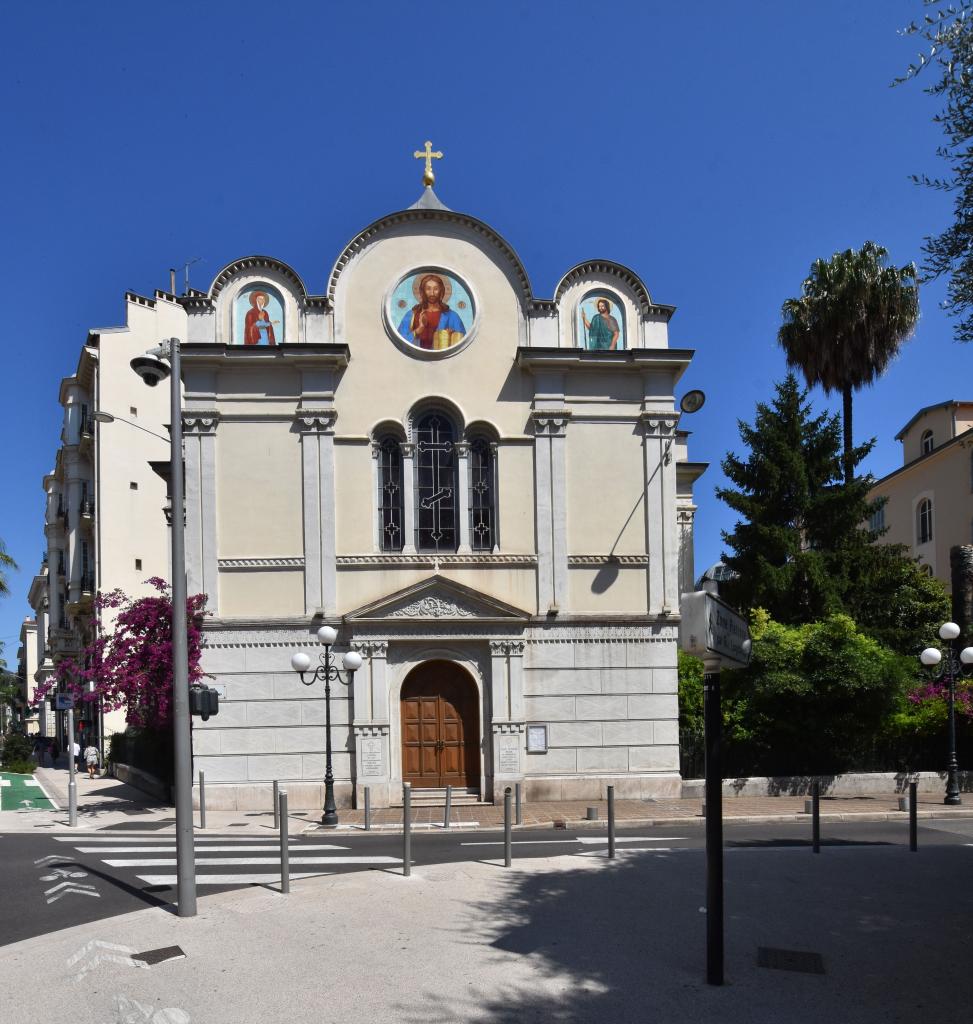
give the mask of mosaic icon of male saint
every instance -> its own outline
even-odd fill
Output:
[[[451,308],[447,300],[455,287],[448,275],[437,273],[416,274],[411,280],[413,294],[417,301],[402,317],[398,327],[399,334],[408,342],[422,349],[431,350],[447,349],[459,343],[466,336],[467,328],[458,311]],[[468,301],[460,299],[460,309],[468,308]],[[400,298],[398,306],[406,305],[405,300]],[[409,281],[400,282],[399,289]]]

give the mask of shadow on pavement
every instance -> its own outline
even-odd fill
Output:
[[[705,863],[703,857],[684,853],[643,855],[600,867],[547,872],[498,872],[495,897],[472,912],[455,937],[458,970],[464,961],[463,947],[492,946],[498,954],[517,955],[516,978],[506,990],[477,991],[475,975],[469,979],[469,1000],[443,1000],[430,983],[417,983],[414,1000],[400,1003],[396,1019],[434,1024],[473,1020],[504,1024],[549,1024],[744,1021],[748,1024],[836,1021],[845,1024],[931,1021],[968,1024],[973,978],[959,952],[969,948],[973,915],[969,852],[946,846],[919,856],[880,844],[871,849],[828,848],[819,856],[795,852],[783,858],[757,848],[752,855],[726,858],[726,986],[705,985]],[[818,975],[758,967],[758,947],[821,954],[826,974]]]

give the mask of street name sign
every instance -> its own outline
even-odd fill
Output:
[[[70,694],[62,693],[55,694],[55,710],[61,711],[74,709],[74,696]]]
[[[743,667],[749,664],[751,644],[748,625],[745,619],[719,598],[706,591],[691,592],[681,595],[681,646],[686,652],[701,658],[719,656],[723,668]]]

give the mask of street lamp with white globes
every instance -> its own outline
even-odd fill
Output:
[[[961,631],[955,622],[946,622],[939,628],[939,636],[946,644],[945,658],[938,648],[925,648],[920,655],[920,661],[929,671],[932,679],[942,679],[947,683],[948,695],[949,758],[947,773],[947,784],[944,805],[961,805],[958,763],[956,753],[955,715],[955,684],[956,680],[973,672],[973,647],[966,647],[958,652],[956,643]]]
[[[312,658],[304,652],[298,652],[293,655],[291,661],[292,668],[299,673],[302,683],[309,686],[316,681],[323,681],[325,685],[326,717],[326,753],[325,798],[321,822],[324,827],[336,827],[339,822],[334,796],[334,781],[332,764],[331,717],[330,706],[331,682],[336,681],[351,687],[355,672],[362,666],[362,657],[354,651],[344,653],[342,663],[348,679],[343,678],[340,670],[331,661],[331,648],[337,637],[337,632],[333,627],[325,625],[318,628],[317,637],[325,649],[319,656],[320,663],[311,673]]]

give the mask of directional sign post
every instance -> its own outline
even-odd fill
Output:
[[[705,667],[704,684],[705,806],[707,881],[707,983],[721,986],[724,981],[724,920],[721,738],[722,724],[720,688],[721,667],[744,667],[749,663],[751,644],[747,622],[727,604],[708,591],[682,594],[680,635],[682,649],[702,659]]]

